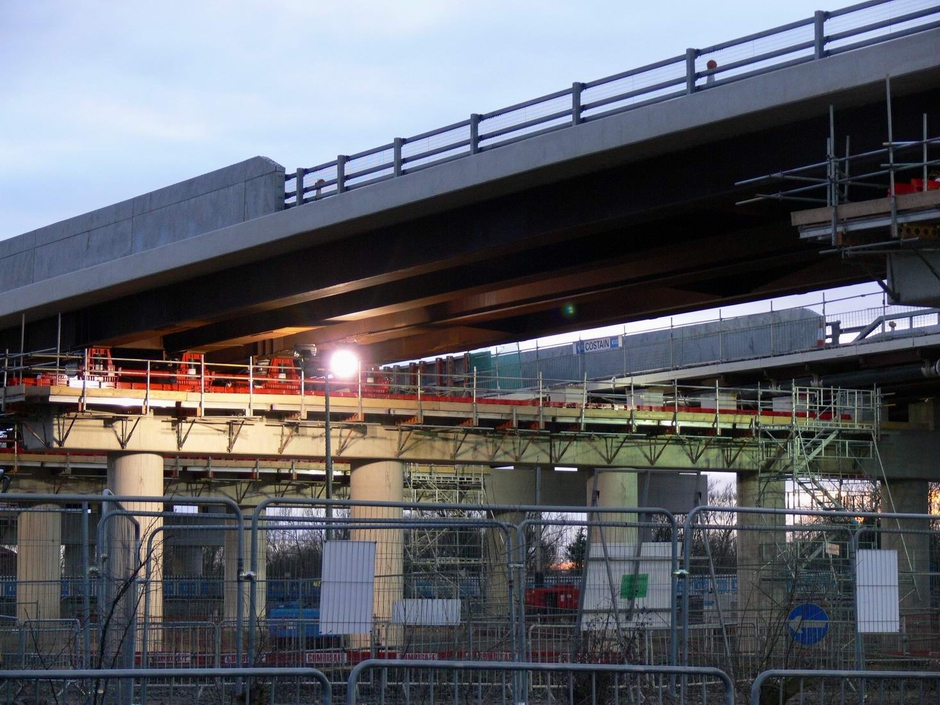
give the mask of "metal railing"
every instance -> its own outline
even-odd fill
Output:
[[[332,691],[328,680],[322,672],[313,668],[169,669],[127,669],[96,669],[0,671],[0,696],[4,702],[74,702],[107,704],[187,702],[198,703],[209,702],[225,704],[275,702],[282,703],[331,705]]]
[[[468,119],[350,155],[339,155],[335,160],[309,168],[299,168],[285,180],[294,182],[294,188],[285,192],[286,207],[292,207],[548,133],[744,79],[832,56],[940,26],[940,6],[930,0],[872,0],[831,12],[818,11],[811,17],[701,49],[688,48],[683,54],[594,81],[576,82],[568,88],[487,113],[472,114]]]
[[[478,370],[433,374],[418,368],[415,373],[405,370],[360,370],[358,376],[344,383],[331,382],[328,407],[323,378],[307,376],[302,368],[290,368],[289,377],[252,362],[248,367],[200,362],[197,369],[184,374],[178,361],[159,362],[107,357],[109,369],[100,371],[86,355],[37,355],[17,357],[2,389],[5,399],[15,393],[24,396],[29,388],[55,388],[61,397],[69,387],[72,401],[81,409],[94,405],[140,409],[143,415],[156,408],[172,406],[180,393],[186,396],[184,403],[201,414],[207,407],[258,410],[265,406],[294,404],[304,418],[309,413],[332,415],[355,413],[359,423],[377,417],[385,407],[370,400],[393,399],[398,410],[407,410],[417,426],[429,423],[428,419],[470,419],[475,428],[495,419],[523,417],[543,428],[547,417],[554,413],[583,428],[590,423],[601,423],[604,412],[635,424],[660,414],[709,416],[717,428],[724,421],[740,423],[733,415],[745,414],[764,426],[794,424],[870,428],[878,426],[879,392],[814,386],[804,380],[790,385],[734,387],[672,384],[672,390],[660,386],[648,389],[629,380],[609,378],[601,382],[509,374],[496,369],[482,375]],[[697,417],[691,425],[705,421]]]
[[[763,672],[755,679],[750,692],[750,705],[795,701],[829,703],[833,705],[871,704],[882,705],[911,702],[935,702],[940,694],[940,672],[934,671],[913,672],[909,671],[795,670],[771,670]]]
[[[503,663],[485,663],[466,661],[434,661],[406,660],[390,661],[371,659],[359,663],[351,672],[348,680],[346,705],[356,705],[360,702],[396,703],[423,702],[432,705],[440,701],[474,703],[506,702],[557,701],[571,705],[587,702],[620,702],[621,697],[626,702],[690,703],[723,702],[727,705],[734,705],[734,686],[728,674],[714,668],[681,668],[666,666],[610,664],[554,664],[525,662]],[[362,681],[363,674],[370,671],[379,671],[379,679],[367,684]],[[363,692],[368,689],[371,697],[363,699]],[[537,682],[532,679],[537,674],[545,677]],[[560,675],[553,683],[552,674]]]
[[[227,570],[226,587],[216,593],[217,618],[200,622],[179,622],[140,595],[150,591],[170,605],[155,572],[134,580],[136,632],[119,631],[129,654],[123,663],[100,658],[107,635],[109,606],[99,589],[94,612],[79,606],[72,618],[0,622],[0,657],[7,674],[49,669],[137,667],[141,677],[158,679],[168,666],[197,678],[206,666],[317,667],[337,687],[363,659],[382,658],[380,668],[395,669],[395,679],[365,684],[392,698],[418,687],[422,697],[525,695],[562,701],[576,684],[583,694],[626,696],[633,690],[654,701],[688,684],[713,697],[719,682],[703,671],[662,669],[660,665],[721,668],[745,694],[760,671],[769,668],[850,669],[860,684],[869,668],[929,668],[940,641],[933,570],[938,553],[936,516],[885,512],[703,507],[692,509],[680,530],[669,512],[652,507],[562,507],[297,500],[281,498],[258,507],[251,516],[226,514],[229,532],[253,530],[250,542],[226,541],[207,515],[187,533],[185,545],[222,549],[220,560],[233,569],[251,556],[249,571]],[[363,632],[320,628],[338,618],[325,616],[319,582],[328,531],[332,543],[363,541],[376,544],[374,586],[367,596],[370,626]],[[11,495],[1,518],[20,520],[42,506],[51,521],[56,510],[65,521],[71,510],[48,503],[95,505],[101,497]],[[557,557],[543,560],[534,548],[549,545],[545,532],[558,525],[562,544],[572,541],[579,529],[585,540],[579,568],[561,572]],[[266,584],[284,574],[316,584],[317,596],[297,597],[294,613],[265,592]],[[58,593],[25,596],[31,586],[23,580],[16,605],[44,603],[43,614],[59,611]],[[827,674],[815,670],[805,678],[785,670],[786,688],[810,694]],[[17,528],[16,548],[27,554],[45,539],[35,523]],[[453,607],[447,620],[404,613],[421,601]],[[101,582],[100,543],[77,567]],[[599,679],[610,663],[644,664],[617,679]],[[890,592],[894,614],[876,612],[873,597]],[[275,561],[274,546],[287,541],[299,548]],[[482,678],[455,678],[456,669],[491,674]],[[455,552],[474,560],[452,565],[446,559]],[[196,499],[162,497],[157,502],[196,503]],[[886,558],[881,573],[862,567]],[[583,664],[584,678],[574,677],[571,663]],[[563,592],[575,601],[542,601]],[[250,645],[244,652],[237,647],[240,633]],[[134,498],[108,496],[107,501],[127,503]],[[419,672],[400,659],[432,669]]]

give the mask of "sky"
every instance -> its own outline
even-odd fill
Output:
[[[0,240],[259,155],[267,156],[293,171],[444,125],[531,98],[684,53],[686,47],[703,47],[812,16],[814,10],[848,6],[845,2],[820,8],[818,0],[758,3],[748,0],[654,3],[619,0],[474,0],[323,1],[313,0],[28,0],[0,0]]]

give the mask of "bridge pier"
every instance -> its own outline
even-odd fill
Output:
[[[35,620],[54,620],[60,618],[61,584],[60,554],[62,541],[59,505],[43,504],[19,513],[18,517],[16,618],[23,622]]]
[[[375,624],[385,625],[385,633],[379,632],[376,637],[383,648],[397,649],[401,642],[401,628],[391,624],[394,603],[402,599],[404,578],[403,573],[403,532],[401,528],[354,529],[350,534],[353,541],[374,541],[376,545],[373,608]],[[396,461],[379,461],[352,465],[350,476],[350,499],[354,501],[375,502],[403,502],[404,464]],[[373,507],[353,506],[350,511],[352,519],[360,521],[402,519],[402,507]],[[351,644],[354,648],[368,646],[368,635],[352,635]]]
[[[927,521],[912,519],[896,519],[882,521],[881,549],[896,550],[898,555],[900,602],[902,620],[907,614],[927,612],[930,608],[930,527]],[[883,484],[881,506],[885,512],[929,514],[928,479],[895,479]]]
[[[153,497],[155,501],[135,501],[121,502],[121,507],[113,507],[110,512],[124,510],[130,516],[108,520],[107,534],[111,537],[106,574],[111,581],[110,602],[99,606],[99,611],[114,610],[130,619],[136,615],[143,616],[145,626],[161,625],[163,618],[163,518],[148,513],[162,513],[165,507],[160,499],[164,492],[164,461],[161,455],[154,453],[109,453],[107,463],[107,486],[117,496]],[[148,576],[148,566],[150,582],[145,585],[145,593],[138,600],[134,590],[123,590],[128,580],[142,583]],[[161,632],[144,630],[144,634],[148,635],[148,650],[160,650],[162,643]],[[138,529],[133,528],[132,522],[136,522]],[[140,543],[135,547],[135,539]]]
[[[786,543],[785,516],[781,514],[758,514],[738,513],[737,560],[738,589],[737,608],[737,620],[741,627],[741,647],[750,653],[761,647],[767,634],[784,628],[783,623],[789,612],[786,575],[788,570],[784,552]],[[737,506],[744,508],[785,509],[785,482],[783,477],[768,477],[756,471],[737,473]],[[755,632],[747,631],[750,624]]]
[[[488,616],[495,620],[506,617],[511,609],[512,592],[510,588],[510,566],[515,562],[510,555],[509,536],[513,542],[512,550],[518,553],[522,548],[517,544],[517,539],[522,540],[514,531],[507,532],[497,526],[486,529],[487,542],[485,574],[486,595],[485,608]],[[520,511],[508,510],[510,511],[493,511],[492,516],[494,521],[510,525],[517,525],[525,519],[525,514]],[[524,586],[520,586],[519,590],[524,590]]]
[[[250,614],[250,585],[238,581],[239,565],[237,519],[225,521],[231,528],[224,531],[223,548],[224,559],[223,617],[225,622],[233,624],[237,622],[239,601],[241,599],[243,625],[247,625]],[[264,619],[266,615],[266,574],[267,532],[262,530],[258,532],[257,549],[257,571],[254,579],[257,584],[255,595],[255,614],[258,619]],[[243,542],[241,556],[243,571],[248,571],[252,564],[251,523],[251,512],[244,508]]]
[[[588,487],[588,505],[600,508],[633,507],[639,506],[637,472],[617,469],[596,468]],[[590,539],[591,543],[590,554],[593,557],[603,556],[604,544],[635,544],[638,539],[638,532],[636,526],[596,526],[591,529]],[[637,513],[621,513],[605,512],[595,515],[595,521],[607,524],[618,522],[629,524],[635,524],[637,520]]]

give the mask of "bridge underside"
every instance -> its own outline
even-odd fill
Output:
[[[216,361],[232,361],[307,344],[355,343],[371,363],[410,359],[689,310],[882,278],[885,263],[821,254],[823,244],[802,240],[790,221],[790,205],[783,203],[734,204],[754,193],[736,181],[822,160],[829,131],[829,105],[835,108],[840,136],[851,136],[853,153],[877,148],[886,140],[887,120],[883,80],[849,90],[716,121],[711,113],[750,82],[651,106],[663,116],[702,110],[703,124],[647,139],[625,138],[618,149],[483,183],[463,191],[312,229],[241,255],[224,258],[199,272],[176,271],[149,282],[146,292],[129,285],[109,299],[64,304],[62,316],[30,314],[24,330],[8,316],[0,345],[10,349],[76,348],[102,344],[132,348],[208,351]],[[940,100],[935,71],[892,82],[894,136],[919,137],[923,112]],[[351,192],[244,224],[261,231],[282,216],[313,221],[361,195]],[[650,118],[636,111],[574,128],[601,133],[614,126],[629,134]],[[475,156],[481,164],[532,146],[524,142]],[[397,181],[433,179],[440,166]]]

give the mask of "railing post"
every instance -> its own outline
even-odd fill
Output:
[[[721,310],[719,310],[718,331],[718,359],[719,363],[724,362],[723,337],[723,319]]]
[[[775,312],[771,301],[770,322],[770,326],[769,330],[770,334],[770,355],[772,356],[776,354],[775,349],[775,328],[776,324],[775,319]]]
[[[581,96],[583,88],[583,84],[579,82],[574,82],[572,85],[572,125],[577,125],[582,122],[581,111],[582,111],[581,100]]]
[[[296,184],[296,190],[295,205],[299,206],[304,204],[304,181],[306,173],[306,169],[301,167],[297,167],[295,178]]]
[[[393,175],[397,177],[402,175],[402,149],[404,141],[401,137],[395,137],[393,144]]]
[[[5,349],[3,371],[3,395],[1,400],[0,398],[0,411],[6,411],[6,399],[8,383],[9,355],[9,348]]]
[[[205,413],[205,364],[204,355],[200,355],[200,391],[199,412],[198,414],[201,418]]]
[[[422,366],[419,364],[417,372],[417,392],[416,396],[417,406],[417,419],[419,424],[423,424],[422,394]]]
[[[85,407],[87,390],[87,382],[89,366],[89,359],[88,348],[85,348],[84,353],[84,362],[82,372],[82,389],[79,404],[79,411],[84,411]],[[21,380],[23,375],[21,371]],[[22,358],[20,363],[22,366]]]
[[[715,419],[715,432],[716,436],[721,436],[720,417],[720,396],[719,383],[716,377],[715,384],[715,400],[716,404]]]
[[[679,435],[679,402],[678,381],[677,377],[673,379],[674,403],[674,413],[673,420],[675,433]]]
[[[814,55],[815,59],[820,59],[825,57],[825,45],[826,41],[825,32],[825,21],[828,14],[824,11],[816,11],[814,14]]]
[[[630,383],[630,427],[631,433],[636,433],[636,412],[639,405],[637,400],[634,379],[631,374]]]
[[[694,93],[696,89],[696,75],[695,62],[698,55],[698,50],[693,48],[688,48],[686,51],[686,73],[687,93],[690,94]]]
[[[364,418],[363,403],[363,394],[362,371],[361,361],[357,359],[357,393],[358,419],[361,420]]]
[[[584,432],[586,420],[585,421],[585,416],[587,401],[587,374],[585,370],[582,380],[582,390],[581,409],[579,427],[580,431]]]
[[[249,382],[248,401],[248,416],[253,416],[253,369],[254,365],[253,360],[253,356],[249,356],[249,369],[248,378]]]
[[[473,424],[475,428],[478,424],[477,387],[477,367],[473,366],[473,387],[472,391],[473,411]]]
[[[471,114],[470,119],[470,154],[477,154],[479,151],[479,132],[480,114]]]
[[[671,317],[670,322],[669,354],[669,368],[674,369],[676,365],[675,359],[674,344],[674,331],[673,320]]]
[[[143,413],[149,413],[149,404],[151,389],[151,361],[147,359],[146,370],[145,396],[143,408]]]
[[[543,382],[542,371],[538,370],[538,425],[539,429],[545,429],[544,416],[543,391]]]
[[[797,406],[799,395],[794,379],[791,383],[791,430],[795,428],[797,416]],[[809,407],[807,397],[807,413]]]
[[[346,182],[346,164],[349,158],[345,155],[337,155],[337,170],[336,185],[337,193],[343,193],[346,189],[345,180]]]

